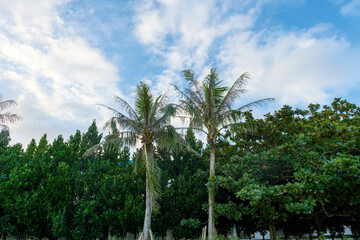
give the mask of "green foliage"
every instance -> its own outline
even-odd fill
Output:
[[[181,226],[185,226],[189,228],[199,228],[200,224],[200,221],[198,219],[194,219],[190,218],[191,219],[183,219],[180,223]]]
[[[162,197],[160,201],[160,205],[159,214],[154,215],[154,230],[164,235],[168,229],[172,229],[174,238],[190,238],[201,234],[201,230],[207,219],[206,211],[202,210],[207,198],[206,183],[208,175],[206,171],[207,167],[207,161],[192,151],[185,149],[183,151],[172,154],[166,151],[159,152],[158,163],[161,170],[161,175]],[[202,150],[202,143],[196,139],[193,131],[189,129],[186,134],[185,138],[192,149],[200,153]]]
[[[52,239],[65,236],[72,239],[93,239],[107,236],[109,232],[124,237],[127,231],[137,232],[140,227],[139,216],[143,214],[143,190],[140,186],[144,184],[141,178],[133,177],[133,163],[130,159],[130,152],[128,148],[121,149],[108,146],[100,150],[98,155],[84,158],[82,156],[87,147],[99,143],[101,136],[98,131],[94,121],[86,133],[82,135],[78,130],[66,143],[61,135],[49,145],[45,134],[40,140],[38,145],[33,139],[24,152],[20,145],[8,146],[6,142],[0,148],[0,234],[27,236],[33,236],[39,239],[45,237]]]
[[[310,104],[307,110],[293,109],[287,106],[256,121],[250,112],[242,113],[247,122],[256,123],[258,131],[253,132],[231,129],[216,140],[217,175],[209,180],[207,167],[210,145],[203,149],[202,143],[196,139],[194,133],[189,129],[185,138],[193,150],[183,149],[177,153],[164,148],[154,148],[154,160],[161,171],[159,184],[162,189],[162,197],[159,201],[159,212],[153,216],[153,232],[158,236],[165,236],[167,230],[171,228],[174,238],[192,238],[200,236],[202,228],[207,224],[208,193],[205,186],[213,187],[217,191],[215,210],[218,234],[226,235],[233,227],[250,235],[256,231],[263,232],[273,226],[284,231],[286,239],[292,235],[300,237],[315,231],[323,238],[322,232],[328,231],[332,237],[342,237],[345,226],[350,226],[359,236],[360,210],[360,108],[344,100],[337,99],[329,106]],[[70,239],[106,239],[109,234],[124,237],[127,232],[137,233],[141,231],[145,205],[145,168],[139,168],[137,175],[133,174],[136,165],[133,160],[139,158],[140,150],[131,159],[129,147],[119,147],[113,137],[120,135],[120,130],[112,126],[104,144],[100,144],[102,137],[94,121],[85,134],[78,131],[67,140],[60,136],[50,143],[45,134],[38,143],[33,139],[24,150],[20,144],[9,145],[10,139],[7,131],[0,132],[0,235],[15,235],[40,239],[44,237],[51,239],[66,237]],[[97,146],[95,154],[83,157],[84,152],[93,145]]]
[[[359,208],[359,199],[360,195],[359,186],[360,173],[359,166],[359,145],[360,127],[359,108],[342,99],[335,99],[331,106],[324,106],[320,112],[320,105],[310,104],[308,111],[298,110],[292,110],[290,106],[286,106],[272,115],[268,114],[265,119],[257,120],[259,131],[254,134],[250,135],[239,132],[227,133],[231,140],[235,142],[235,146],[225,146],[225,151],[236,151],[237,154],[222,162],[221,175],[217,179],[218,185],[231,191],[240,202],[238,206],[243,206],[240,211],[245,216],[250,216],[257,222],[266,226],[285,222],[294,215],[303,216],[319,233],[325,229],[325,220],[331,217],[356,215]],[[247,118],[253,118],[249,112]],[[223,214],[229,215],[224,209]]]

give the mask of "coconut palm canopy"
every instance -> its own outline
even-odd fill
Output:
[[[246,93],[246,89],[243,88],[249,78],[248,73],[244,73],[235,81],[231,87],[223,86],[223,81],[219,79],[219,75],[214,67],[202,82],[201,79],[196,79],[194,71],[189,69],[182,72],[186,81],[187,81],[188,87],[183,90],[174,85],[175,89],[179,92],[182,98],[181,103],[179,106],[184,112],[190,114],[190,123],[189,127],[202,132],[206,134],[208,140],[216,138],[221,131],[226,128],[237,128],[248,129],[255,126],[239,121],[242,119],[244,111],[252,108],[261,106],[269,102],[274,100],[274,98],[266,98],[255,101],[234,109],[232,107],[236,101],[244,94]]]
[[[144,147],[147,144],[156,144],[159,148],[174,149],[180,142],[168,141],[173,139],[177,134],[174,127],[170,123],[171,117],[175,116],[176,112],[175,106],[167,103],[168,98],[167,98],[166,94],[161,95],[156,98],[155,99],[150,91],[150,87],[143,83],[140,83],[137,87],[135,99],[135,107],[133,108],[126,101],[115,95],[115,100],[119,105],[121,110],[117,110],[108,106],[101,104],[100,105],[109,109],[114,112],[114,116],[107,121],[104,128],[109,130],[113,124],[116,124],[119,130],[117,138],[113,137],[112,139],[117,139],[127,145],[135,146],[136,142],[139,140]]]

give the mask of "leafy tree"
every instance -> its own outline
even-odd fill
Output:
[[[360,161],[360,141],[360,108],[353,104],[339,98],[335,98],[330,107],[325,105],[321,111],[319,105],[309,104],[309,117],[303,119],[302,124],[305,133],[297,136],[297,142],[302,146],[303,152],[300,158],[304,160],[304,167],[295,173],[295,178],[300,184],[293,194],[303,200],[308,196],[311,196],[315,205],[311,214],[310,220],[320,236],[325,229],[328,218],[339,217],[350,217],[358,214],[359,204],[359,185],[360,171],[358,165]]]
[[[246,73],[241,75],[230,88],[222,85],[222,81],[219,79],[219,75],[214,68],[210,72],[202,82],[195,79],[195,73],[191,70],[187,70],[183,71],[184,77],[189,86],[183,91],[174,86],[183,98],[180,106],[182,110],[191,116],[190,121],[189,128],[203,132],[207,137],[207,141],[210,147],[210,176],[209,180],[212,181],[215,177],[215,153],[217,137],[223,129],[253,129],[254,125],[240,122],[243,116],[242,110],[263,104],[274,99],[268,98],[255,101],[233,110],[232,106],[235,101],[247,91],[242,88],[246,81],[249,77]],[[214,211],[215,195],[215,187],[212,183],[208,185],[209,197],[209,202],[208,235],[209,239],[214,239],[215,235]]]
[[[49,157],[47,161],[49,164],[49,168],[46,182],[47,191],[46,189],[47,199],[50,205],[48,209],[51,209],[48,214],[51,225],[51,232],[54,237],[61,237],[65,236],[70,239],[73,239],[72,232],[74,223],[73,219],[76,197],[74,189],[78,170],[76,163],[78,159],[73,157],[73,152],[72,154],[68,144],[60,134],[52,143],[49,147],[47,153]]]
[[[10,220],[12,227],[7,233],[14,234],[20,236],[35,236],[40,238],[49,236],[49,227],[47,217],[48,206],[45,200],[46,192],[45,190],[47,170],[46,171],[48,165],[44,161],[46,153],[44,149],[47,145],[46,135],[40,139],[39,146],[36,146],[35,140],[32,140],[25,152],[21,154],[17,161],[13,162],[14,166],[11,170],[8,178],[4,185],[6,192],[6,207],[11,216]]]
[[[106,210],[109,212],[109,220],[111,229],[113,229],[112,234],[124,236],[128,233],[134,233],[141,232],[143,222],[142,218],[144,215],[145,202],[143,198],[145,194],[145,189],[142,187],[145,185],[144,178],[145,172],[134,174],[134,164],[130,159],[129,147],[124,147],[118,156],[116,165],[118,169],[113,178],[117,179],[112,182],[114,188],[108,193],[114,195]],[[119,151],[119,148],[113,146],[113,151]]]
[[[0,132],[0,148],[1,146],[2,150],[4,150],[8,147],[8,143],[9,144],[11,139],[10,136],[9,131],[5,129],[2,129]]]
[[[78,130],[66,143],[61,135],[49,144],[45,135],[41,138],[38,145],[33,139],[24,152],[20,144],[9,146],[9,140],[8,131],[4,130],[0,133],[4,136],[0,145],[0,233],[4,239],[8,235],[15,235],[21,238],[32,237],[41,238],[45,237],[52,240],[62,237],[69,239],[107,239],[109,234],[125,236],[126,232],[138,232],[141,225],[140,215],[143,216],[144,203],[143,199],[144,193],[142,187],[144,183],[142,176],[132,176],[134,165],[130,160],[130,153],[128,148],[121,149],[110,144],[102,147],[95,156],[82,157],[84,152],[90,147],[99,143],[102,135],[98,131],[94,121],[86,133],[82,135]]]
[[[142,183],[139,179],[135,179],[131,176],[133,165],[130,161],[130,155],[129,148],[120,149],[117,145],[110,144],[106,144],[98,148],[96,154],[84,157],[81,164],[82,169],[78,177],[77,194],[79,200],[77,204],[74,218],[75,220],[75,228],[73,232],[75,239],[93,239],[97,238],[104,239],[108,239],[109,234],[124,236],[127,231],[136,232],[139,225],[139,211],[143,216],[141,191],[138,190]],[[100,142],[100,136],[94,122],[83,136],[82,146],[83,151]]]
[[[99,190],[99,186],[105,170],[103,167],[103,163],[100,152],[95,155],[83,156],[86,150],[97,144],[99,144],[102,138],[102,134],[100,134],[97,128],[96,121],[94,120],[85,133],[81,137],[77,136],[71,139],[73,142],[68,144],[77,150],[78,154],[76,157],[76,167],[74,172],[75,176],[74,181],[74,190],[73,194],[75,205],[71,206],[72,210],[69,216],[71,220],[70,224],[71,228],[71,236],[75,239],[95,239],[101,236],[102,219],[100,217],[101,213],[98,206]]]
[[[320,112],[320,105],[309,104],[309,110],[293,110],[288,105],[271,115],[267,114],[264,119],[258,120],[259,130],[256,134],[249,135],[240,132],[231,134],[237,154],[221,166],[222,176],[217,179],[219,184],[235,193],[236,197],[251,207],[244,206],[241,211],[246,214],[250,214],[256,222],[266,223],[270,229],[271,239],[275,239],[275,224],[282,225],[295,215],[309,225],[308,229],[315,229],[321,239],[330,218],[356,216],[359,202],[359,167],[359,108],[342,99],[335,99],[331,106],[324,106]],[[299,233],[303,233],[301,229],[298,229]]]
[[[0,137],[1,140],[0,145],[0,236],[2,236],[2,239],[6,239],[6,237],[10,232],[14,231],[14,225],[16,221],[16,217],[12,214],[11,201],[11,197],[12,189],[8,187],[8,183],[12,169],[16,167],[17,164],[21,164],[22,147],[20,143],[12,146],[9,145],[10,139],[9,135],[7,130],[2,130],[0,133],[3,137]]]
[[[158,148],[172,149],[176,147],[180,140],[179,136],[170,122],[171,117],[175,115],[176,111],[173,105],[166,104],[167,100],[166,95],[160,95],[155,99],[150,91],[150,87],[143,83],[139,83],[137,87],[135,99],[135,107],[133,108],[126,101],[119,97],[115,97],[116,101],[121,107],[121,112],[105,105],[101,105],[111,110],[115,115],[106,123],[105,128],[111,128],[115,123],[119,131],[115,132],[108,141],[120,143],[127,145],[135,146],[137,140],[141,141],[141,153],[138,158],[145,167],[146,173],[146,205],[143,232],[144,239],[150,239],[151,217],[153,209],[156,205],[156,200],[160,194],[159,189],[159,179],[160,173],[154,157],[154,149],[155,143]]]

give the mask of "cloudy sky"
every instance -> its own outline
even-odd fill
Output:
[[[157,94],[170,89],[170,82],[182,87],[181,70],[191,68],[201,77],[212,67],[217,67],[224,82],[230,84],[242,73],[249,72],[252,78],[247,85],[248,93],[236,104],[240,105],[259,98],[276,97],[276,102],[263,111],[272,111],[285,104],[304,108],[310,103],[329,104],[334,97],[342,97],[360,106],[360,0],[161,0],[134,0],[130,1],[100,0],[93,1],[75,0],[0,0],[0,93],[3,99],[15,99],[19,106],[7,109],[22,116],[24,120],[10,126],[13,142],[21,142],[26,146],[32,138],[38,139],[46,132],[51,142],[60,133],[66,138],[78,129],[84,132],[95,118],[100,127],[109,116],[108,112],[97,107],[96,102],[114,106],[113,95],[119,95],[131,103],[135,85],[141,81],[147,81]]]

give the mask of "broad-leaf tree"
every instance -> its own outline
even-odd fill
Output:
[[[236,198],[241,202],[237,204],[238,210],[224,211],[220,212],[230,217],[240,214],[242,219],[251,217],[256,225],[268,226],[270,231],[270,239],[276,239],[275,227],[283,227],[286,235],[293,234],[302,234],[316,231],[319,239],[323,238],[323,233],[327,228],[332,232],[341,230],[342,226],[335,220],[345,219],[350,222],[355,221],[359,207],[359,181],[360,177],[359,164],[360,160],[359,121],[360,108],[341,99],[335,99],[331,106],[324,106],[320,112],[320,104],[309,104],[309,110],[292,110],[291,106],[286,106],[272,115],[268,113],[263,119],[257,120],[259,128],[256,134],[248,135],[241,133],[232,133],[231,142],[235,144],[221,151],[233,151],[233,157],[223,158],[218,179],[219,186],[224,187],[235,194]],[[288,221],[295,222],[294,218],[299,222],[307,222],[292,226]]]
[[[214,239],[215,235],[214,209],[215,195],[215,187],[211,183],[215,176],[215,151],[216,139],[224,128],[235,129],[254,130],[254,125],[248,123],[240,122],[243,116],[243,111],[255,106],[258,106],[274,99],[268,98],[255,101],[238,108],[232,109],[234,102],[243,95],[246,91],[243,87],[249,77],[247,73],[242,74],[233,84],[231,87],[224,86],[222,81],[219,79],[219,75],[216,69],[212,68],[209,74],[205,77],[203,81],[196,79],[194,71],[190,70],[183,71],[184,77],[188,84],[184,91],[175,86],[176,89],[182,97],[180,108],[190,115],[190,121],[189,128],[203,132],[207,137],[207,141],[210,148],[210,183],[208,187],[209,195],[209,204],[208,235],[209,239]]]
[[[112,129],[115,123],[118,130],[106,140],[109,142],[135,146],[136,142],[141,142],[140,154],[136,160],[145,168],[146,174],[146,203],[145,216],[143,230],[143,239],[150,239],[151,219],[152,212],[156,207],[156,200],[159,196],[159,169],[155,161],[154,154],[154,147],[168,149],[174,149],[180,142],[180,137],[170,123],[170,119],[176,114],[176,109],[173,105],[167,104],[167,95],[161,95],[155,98],[151,92],[149,86],[142,82],[137,85],[135,100],[135,104],[134,108],[128,103],[120,97],[115,97],[116,101],[120,106],[121,111],[104,105],[101,105],[111,110],[115,115],[107,121],[104,128]]]

